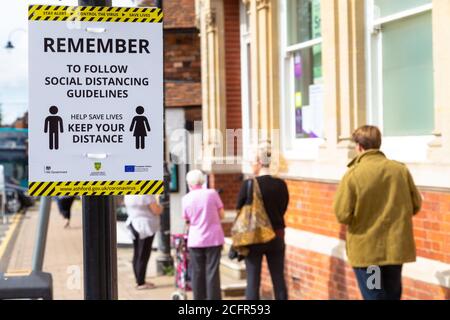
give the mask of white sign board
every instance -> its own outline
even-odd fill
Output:
[[[160,194],[163,190],[163,62],[162,10],[154,8],[79,7],[35,5],[29,7],[29,112],[30,178],[29,193],[34,196],[79,195]]]

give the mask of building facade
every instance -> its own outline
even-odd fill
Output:
[[[173,233],[182,233],[184,228],[184,222],[181,218],[181,198],[188,192],[185,179],[187,171],[191,169],[190,163],[185,159],[190,155],[186,154],[192,149],[187,136],[188,132],[194,132],[194,121],[201,121],[202,114],[201,103],[201,68],[199,31],[196,24],[195,5],[195,0],[164,0],[163,4],[164,20],[164,62],[165,102],[166,150],[169,161],[169,168],[171,175],[171,229]],[[135,5],[147,7],[155,6],[155,0],[137,0]]]
[[[382,149],[388,157],[407,164],[424,198],[423,209],[413,221],[418,256],[417,263],[404,265],[404,299],[450,299],[450,125],[450,34],[447,29],[450,22],[450,0],[196,0],[197,24],[200,30],[202,61],[203,168],[209,173],[211,186],[226,189],[226,207],[232,210],[243,175],[249,174],[253,151],[259,143],[271,142],[273,155],[272,172],[287,181],[291,198],[286,220],[287,230],[286,278],[290,299],[355,299],[360,298],[353,272],[346,261],[345,246],[345,229],[336,222],[332,208],[334,193],[348,163],[354,156],[351,134],[360,125],[371,124],[380,126],[384,136]],[[268,270],[263,268],[262,295],[270,297],[272,287]]]

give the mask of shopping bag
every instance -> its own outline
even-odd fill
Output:
[[[239,211],[233,225],[231,230],[232,238],[232,247],[239,255],[244,257],[248,255],[249,250],[247,247],[248,245],[268,243],[276,237],[276,235],[274,231],[269,218],[265,209],[259,185],[256,179],[252,179],[253,189],[253,200],[250,205],[246,203]]]

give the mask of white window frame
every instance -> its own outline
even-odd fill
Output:
[[[287,36],[288,32],[286,23],[287,19],[287,13],[286,2],[291,0],[283,0],[279,2],[279,9],[280,15],[279,24],[281,48],[280,55],[280,71],[281,75],[280,80],[280,99],[281,103],[280,112],[281,145],[285,158],[289,160],[316,160],[319,156],[319,148],[326,141],[322,138],[296,138],[295,117],[292,116],[295,114],[295,106],[294,99],[288,99],[288,97],[294,97],[295,93],[295,78],[293,73],[288,70],[294,70],[294,52],[304,49],[311,48],[323,42],[322,37],[314,39],[301,43],[289,46],[287,40]]]
[[[375,9],[374,0],[366,0],[366,43],[367,79],[367,119],[368,123],[377,125],[383,133],[384,132],[383,121],[383,79],[382,68],[383,62],[382,39],[382,26],[388,23],[405,19],[420,14],[431,11],[433,7],[432,3],[419,6],[415,8],[409,9],[387,16],[380,18],[374,17]],[[382,150],[391,158],[400,161],[411,163],[421,163],[427,161],[428,146],[436,137],[432,135],[423,135],[421,136],[389,137],[389,136],[383,138]]]

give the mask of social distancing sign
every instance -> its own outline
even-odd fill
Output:
[[[28,192],[34,196],[88,195],[161,194],[163,190],[163,52],[162,26],[163,14],[159,8],[87,7],[32,5],[29,9],[29,156],[30,183]]]

